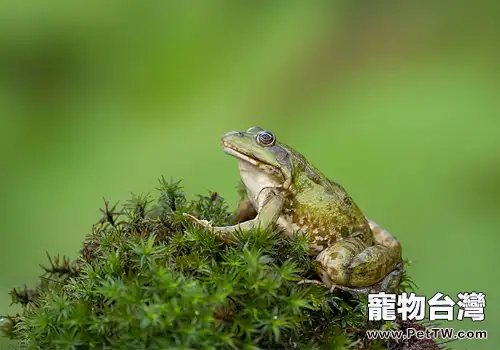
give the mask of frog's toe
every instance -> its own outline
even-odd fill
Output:
[[[191,221],[203,227],[210,227],[211,225],[211,223],[209,221],[200,219],[192,215],[187,213],[183,213],[183,216],[190,220]]]
[[[298,284],[314,284],[327,288],[325,284],[322,281],[316,280],[305,279],[300,281],[299,280]]]
[[[299,281],[298,284],[314,284],[325,288],[332,292],[338,289],[342,289],[342,287],[338,285],[329,283],[328,285],[321,281],[317,280],[304,279],[304,280]]]
[[[349,293],[353,295],[365,294],[364,295],[371,293],[370,292],[370,288],[368,287],[353,288],[344,286],[337,285],[333,285],[331,289],[330,290],[332,293],[334,290],[338,290],[340,291]]]
[[[199,220],[199,219],[192,215],[187,213],[183,213],[182,215],[191,221],[196,222],[200,221]]]
[[[352,294],[352,295],[367,294],[371,291],[369,287],[363,288],[353,288],[340,285],[336,284],[329,283],[328,285],[321,281],[315,280],[304,279],[304,280],[299,281],[298,284],[315,284],[325,288],[329,290],[329,292],[333,293],[336,291],[346,292]]]

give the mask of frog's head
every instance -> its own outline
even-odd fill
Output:
[[[252,186],[256,186],[263,187],[268,186],[281,187],[289,190],[292,183],[293,167],[291,154],[287,146],[277,142],[275,135],[269,131],[264,130],[258,127],[253,127],[244,132],[229,132],[222,137],[222,145],[225,153],[234,156],[239,160],[240,166],[240,173],[243,180],[247,187]]]

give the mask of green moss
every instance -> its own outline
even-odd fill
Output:
[[[7,317],[1,329],[5,335],[18,341],[20,348],[37,349],[283,349],[405,348],[389,341],[370,342],[364,335],[366,330],[388,327],[401,327],[401,323],[367,322],[366,298],[342,294],[333,294],[318,285],[296,283],[305,278],[315,278],[313,261],[307,254],[308,247],[305,237],[286,238],[273,230],[259,230],[235,233],[233,245],[228,246],[203,229],[193,226],[182,216],[182,212],[189,212],[220,225],[229,223],[232,217],[223,199],[214,193],[188,201],[180,183],[161,179],[156,199],[148,195],[134,196],[118,212],[116,203],[112,208],[106,200],[102,218],[93,227],[86,239],[80,256],[73,261],[56,257],[43,266],[45,274],[34,289],[12,289],[13,302],[22,304],[23,314]],[[406,277],[401,287],[405,290],[411,287]]]

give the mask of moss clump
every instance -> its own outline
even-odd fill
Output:
[[[135,196],[119,211],[105,202],[102,219],[94,225],[91,233],[87,236],[80,256],[75,260],[54,258],[42,266],[45,272],[36,288],[14,289],[11,293],[14,303],[22,303],[22,314],[7,317],[2,327],[3,333],[19,342],[19,347],[30,349],[339,349],[405,348],[391,340],[368,340],[364,333],[368,329],[398,328],[400,323],[367,322],[366,298],[334,293],[314,284],[297,284],[301,279],[314,279],[313,260],[307,255],[308,247],[305,237],[286,238],[272,230],[257,230],[233,234],[234,245],[226,245],[206,230],[193,226],[182,216],[183,212],[193,213],[218,225],[231,223],[235,216],[230,215],[223,199],[215,193],[188,201],[179,182],[161,180],[156,200],[149,195]],[[408,289],[409,283],[403,283],[401,289]]]

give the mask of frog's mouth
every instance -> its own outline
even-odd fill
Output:
[[[287,174],[283,169],[264,161],[256,159],[254,155],[246,153],[235,145],[224,141],[222,141],[223,151],[227,154],[235,157],[239,160],[251,165],[275,179],[278,183],[282,183],[283,188],[289,188],[291,184],[291,174]],[[241,164],[240,169],[241,171]]]
[[[259,168],[266,167],[267,167],[276,168],[270,164],[256,159],[250,155],[245,153],[232,144],[226,142],[222,142],[223,150],[226,154],[233,156],[239,159],[247,162]]]
[[[242,151],[236,146],[232,144],[226,142],[222,142],[223,150],[226,154],[233,156],[240,160],[252,165],[258,169],[268,174],[279,178],[284,177],[284,175],[279,168],[271,164],[257,159],[251,155]]]

